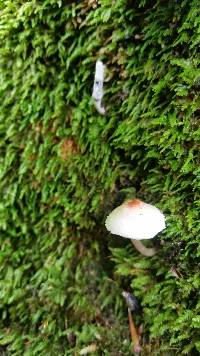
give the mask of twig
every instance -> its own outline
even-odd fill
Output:
[[[133,345],[134,353],[138,355],[140,354],[141,350],[140,344],[140,340],[141,334],[140,336],[137,332],[132,315],[132,311],[136,311],[139,307],[137,300],[131,293],[124,291],[123,290],[122,295],[125,299],[128,307],[128,315],[130,332]]]
[[[138,355],[140,354],[141,350],[139,339],[139,337],[137,333],[132,315],[130,308],[128,308],[128,313],[129,323],[131,338],[132,339],[134,352]]]

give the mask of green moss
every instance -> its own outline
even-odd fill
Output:
[[[144,354],[194,354],[200,352],[199,337],[199,289],[200,285],[199,264],[199,115],[200,100],[199,37],[200,22],[198,1],[135,1],[123,0],[112,2],[106,0],[73,2],[58,0],[38,1],[0,0],[0,83],[1,106],[0,119],[0,219],[1,241],[0,263],[1,279],[0,309],[1,313],[0,338],[1,352],[10,355],[71,355],[91,343],[97,344],[99,353],[107,355],[129,355],[131,351],[126,310],[121,295],[122,288],[132,291],[143,306],[135,322],[144,324]],[[119,200],[131,193],[160,207],[167,217],[167,228],[155,242],[160,246],[159,254],[149,259],[138,256],[128,241],[109,237],[104,227],[105,215]],[[95,60],[100,57],[107,66],[107,77],[105,85],[105,104],[108,113],[103,117],[96,112],[91,100]],[[70,342],[69,333],[76,335],[76,343]]]

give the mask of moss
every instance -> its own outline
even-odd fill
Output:
[[[199,26],[198,1],[137,1],[121,0],[112,3],[106,0],[73,2],[58,0],[37,1],[0,0],[0,76],[1,80],[0,147],[0,218],[1,240],[0,265],[1,272],[0,325],[2,353],[10,355],[71,355],[91,343],[97,343],[99,353],[107,355],[130,354],[131,347],[129,339],[126,310],[121,295],[123,287],[133,292],[142,305],[135,323],[144,325],[143,354],[195,354],[200,350],[199,337],[199,289],[200,285],[199,266],[199,95]],[[152,259],[143,258],[136,253],[128,241],[108,237],[104,227],[105,214],[120,200],[130,193],[161,208],[167,218],[167,228],[157,240],[161,252]],[[104,118],[96,112],[91,100],[95,60],[100,57],[107,66],[107,77],[105,85],[105,104],[108,113]],[[70,333],[74,334],[75,342],[70,341]]]

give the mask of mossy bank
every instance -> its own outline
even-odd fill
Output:
[[[0,286],[0,342],[2,355],[78,355],[81,349],[94,343],[96,349],[93,355],[130,355],[131,350],[126,307],[121,295],[123,288],[133,293],[141,305],[136,321],[137,325],[143,324],[143,355],[196,355],[200,350],[199,332],[200,324],[200,284],[199,265],[200,261],[199,220],[199,158],[200,70],[199,66],[200,24],[199,0],[170,1],[90,0],[86,1],[48,0],[0,0],[0,91],[1,95],[0,128],[0,217],[1,241],[0,264],[1,273]],[[136,197],[160,207],[167,219],[167,229],[154,240],[159,245],[159,253],[150,259],[138,254],[129,242],[109,236],[104,226],[105,217],[122,193],[126,196],[131,190]],[[107,67],[104,100],[106,115],[99,116],[91,100],[95,63],[100,58]]]

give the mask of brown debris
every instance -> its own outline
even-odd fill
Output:
[[[63,160],[67,160],[69,157],[77,153],[78,152],[78,148],[74,140],[72,139],[64,139],[60,147],[60,155]]]
[[[141,351],[140,340],[139,336],[136,329],[133,318],[131,312],[131,311],[128,307],[128,312],[129,324],[131,337],[133,345],[133,349],[135,354],[139,355]]]
[[[97,345],[95,344],[91,344],[87,346],[82,349],[81,349],[79,354],[81,355],[85,355],[90,354],[97,351]]]
[[[98,6],[98,1],[96,0],[85,0],[84,2],[84,6],[87,10],[87,11],[92,7],[94,9],[96,9]]]

